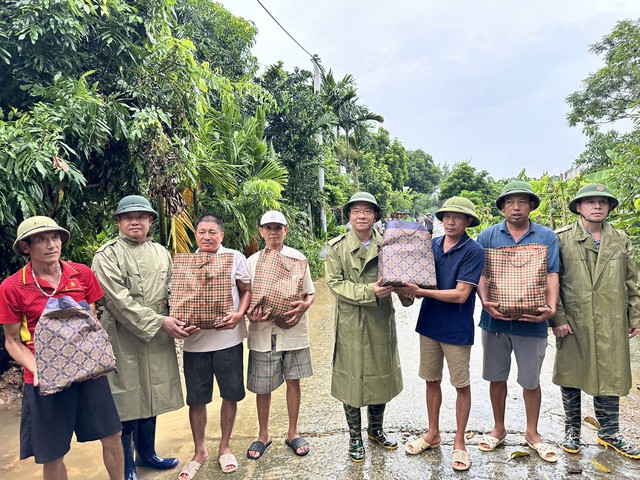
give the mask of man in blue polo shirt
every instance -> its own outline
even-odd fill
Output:
[[[437,289],[422,289],[415,285],[406,283],[402,293],[424,297],[418,319],[416,330],[420,335],[420,377],[426,381],[426,398],[428,417],[428,431],[405,447],[407,454],[415,455],[440,445],[439,414],[442,401],[441,383],[444,358],[446,359],[452,384],[457,390],[456,413],[457,425],[452,458],[452,465],[455,470],[467,470],[470,465],[470,458],[465,445],[465,432],[471,405],[470,378],[469,373],[470,353],[474,338],[474,326],[473,317],[476,289],[483,269],[484,255],[482,247],[467,235],[466,228],[476,226],[480,223],[472,202],[463,197],[451,197],[435,214],[443,223],[445,235],[434,239],[433,246],[436,267]]]
[[[559,253],[558,240],[553,231],[530,220],[528,215],[539,206],[540,200],[526,181],[513,181],[506,184],[495,204],[505,217],[504,221],[485,230],[478,236],[478,241],[485,249],[526,244],[542,244],[547,246],[547,272],[545,296],[547,306],[539,308],[539,315],[525,315],[519,319],[508,318],[499,311],[499,304],[488,301],[488,289],[485,275],[481,277],[478,293],[484,309],[481,316],[483,354],[483,378],[490,382],[490,396],[494,418],[494,427],[491,432],[480,439],[478,450],[491,451],[504,442],[507,433],[504,422],[507,392],[507,382],[511,365],[511,352],[515,354],[518,371],[517,381],[523,389],[526,418],[525,442],[546,462],[556,462],[558,458],[552,447],[543,441],[537,429],[541,403],[541,391],[539,383],[540,371],[546,352],[548,329],[547,320],[554,317],[559,294]]]

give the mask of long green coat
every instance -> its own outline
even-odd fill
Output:
[[[168,285],[171,275],[172,260],[169,253],[165,248],[149,239],[142,244],[121,234],[118,238],[109,241],[96,252],[92,266],[105,294],[104,301],[105,311],[102,316],[103,325],[110,338],[116,358],[117,371],[107,374],[111,390],[121,421],[147,418],[183,407],[183,397],[179,373],[174,339],[160,329],[168,312]]]
[[[559,241],[561,266],[560,273],[560,297],[556,316],[550,320],[551,326],[570,324],[573,334],[556,340],[557,350],[554,369],[553,382],[561,386],[578,388],[591,395],[604,396],[623,396],[628,394],[632,380],[630,368],[629,327],[640,327],[640,296],[638,287],[635,254],[627,234],[604,222],[599,252],[580,220],[574,224],[557,231]]]
[[[327,282],[331,291],[336,298],[335,325],[336,332],[331,393],[336,399],[354,407],[386,403],[400,393],[403,387],[397,342],[394,312],[391,296],[379,299],[375,296],[373,285],[378,279],[378,252],[382,237],[375,230],[368,250],[363,246],[353,231],[332,239],[329,243],[326,260]]]

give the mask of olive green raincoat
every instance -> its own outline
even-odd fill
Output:
[[[167,249],[149,239],[141,244],[120,233],[120,237],[109,241],[96,252],[92,266],[105,294],[104,301],[105,311],[102,316],[102,323],[110,338],[116,358],[117,371],[107,375],[121,421],[148,418],[183,407],[183,399],[174,339],[160,329],[168,312],[168,285],[171,274],[171,258]]]
[[[336,300],[335,327],[336,332],[331,393],[335,398],[353,407],[386,403],[400,393],[403,387],[398,350],[394,312],[391,296],[379,300],[374,293],[374,284],[378,279],[378,252],[382,239],[381,235],[374,231],[369,248],[365,248],[353,231],[330,240],[326,259],[327,283]]]
[[[556,339],[557,350],[553,378],[554,383],[561,386],[577,388],[596,396],[623,396],[628,394],[632,380],[630,368],[629,328],[640,326],[640,296],[637,281],[635,253],[627,234],[604,222],[599,252],[595,246],[594,241],[579,221],[558,231],[561,264],[560,275],[560,296],[556,316],[549,321],[551,326],[569,324],[573,332],[565,337]]]

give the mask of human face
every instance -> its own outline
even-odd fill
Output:
[[[196,242],[200,251],[204,253],[216,253],[218,250],[224,238],[224,233],[218,224],[214,222],[203,221],[199,223],[195,234]]]
[[[529,195],[523,194],[515,194],[513,195],[509,195],[505,197],[503,202],[502,211],[508,223],[515,226],[523,226],[529,223],[529,215],[533,208],[534,203],[531,200]]]
[[[443,225],[446,236],[452,239],[458,239],[462,237],[465,232],[467,227],[471,224],[472,218],[464,214],[455,212],[444,212],[442,220]]]
[[[42,264],[47,265],[57,263],[61,257],[62,240],[58,231],[46,232],[30,236],[30,243],[24,242],[20,242],[23,251],[29,255],[32,262],[37,265]]]
[[[608,198],[600,196],[586,197],[576,204],[576,209],[581,216],[588,222],[593,223],[602,223],[607,217],[610,210],[610,206]]]
[[[125,235],[141,242],[146,239],[153,220],[153,216],[145,212],[127,212],[129,213],[124,213],[117,216],[117,221],[120,231]]]
[[[281,250],[283,246],[283,242],[288,232],[288,227],[279,223],[268,223],[258,228],[261,235],[265,242],[266,247],[273,250]]]
[[[361,232],[366,232],[367,230],[371,230],[375,221],[376,213],[373,205],[367,202],[355,202],[350,206],[349,220],[354,230]]]

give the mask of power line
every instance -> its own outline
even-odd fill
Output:
[[[320,70],[324,73],[324,69],[319,62],[319,58],[315,55],[313,55],[300,44],[283,26],[269,11],[262,3],[260,0],[256,0],[259,4],[275,22],[303,51],[311,58],[312,62],[316,64]]]

